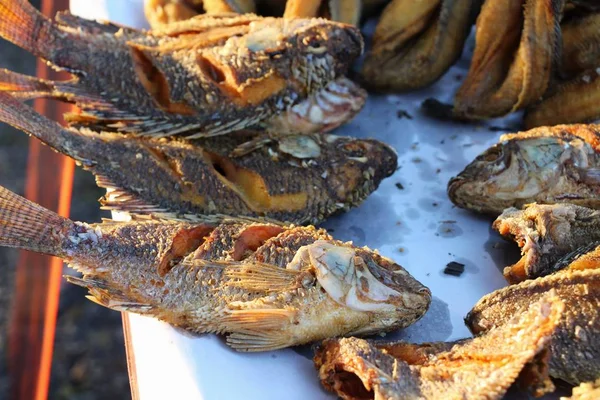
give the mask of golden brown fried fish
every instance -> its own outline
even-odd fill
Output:
[[[547,348],[565,305],[554,296],[546,296],[533,304],[521,314],[515,316],[510,322],[475,338],[453,342],[414,344],[400,342],[390,343],[372,342],[355,338],[326,340],[315,354],[315,362],[321,380],[326,389],[332,391],[345,400],[388,399],[501,399],[509,387],[521,376],[529,375],[530,379],[520,379],[520,383],[533,385],[533,391],[538,395],[554,389],[546,374]]]
[[[559,325],[552,338],[551,344],[550,375],[573,384],[600,378],[600,269],[574,270],[569,269],[540,278],[530,280],[498,290],[482,298],[469,313],[464,321],[474,334],[484,334],[507,324],[514,316],[524,313],[530,306],[553,289],[565,304],[565,310],[561,315]]]
[[[372,333],[397,329],[409,325],[420,318],[429,307],[431,292],[397,264],[364,247],[360,248],[334,240],[326,231],[308,227],[297,227],[242,220],[208,217],[198,224],[150,220],[123,222],[106,221],[100,224],[87,224],[69,220],[0,187],[0,245],[25,249],[59,257],[84,274],[82,279],[69,276],[69,281],[87,288],[93,301],[112,309],[151,316],[193,332],[211,332],[228,334],[227,343],[236,350],[245,351],[273,350],[339,335]]]

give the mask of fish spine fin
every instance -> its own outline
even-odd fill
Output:
[[[52,22],[38,11],[26,0],[0,0],[0,36],[20,47],[38,56],[45,58],[47,54],[44,49],[50,47],[49,44],[53,43],[57,35],[57,29]]]
[[[11,247],[33,251],[39,253],[61,256],[64,237],[61,237],[61,233],[66,231],[73,226],[74,222],[55,213],[16,194],[5,188],[0,186],[0,246]]]
[[[16,98],[20,100],[28,100],[43,97],[54,97],[55,88],[52,82],[37,78],[21,74],[5,69],[0,69],[0,91],[9,93]]]

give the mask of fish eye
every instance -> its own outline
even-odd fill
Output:
[[[491,148],[483,155],[483,160],[487,162],[492,162],[496,161],[502,157],[503,155],[503,151],[501,147],[499,146],[495,146]]]
[[[313,54],[322,54],[326,52],[327,50],[320,39],[321,38],[315,37],[308,37],[303,39],[303,43],[306,47],[307,51]]]

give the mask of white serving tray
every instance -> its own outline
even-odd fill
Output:
[[[336,133],[364,138],[371,137],[383,140],[395,148],[398,153],[400,169],[389,178],[359,207],[327,221],[324,226],[331,230],[336,238],[379,249],[382,254],[400,263],[417,279],[432,290],[433,300],[429,311],[420,321],[409,328],[386,337],[417,342],[452,340],[471,336],[462,319],[482,296],[506,285],[501,273],[502,268],[515,258],[515,247],[503,241],[491,228],[491,220],[454,207],[446,195],[446,183],[478,154],[496,141],[501,132],[489,130],[490,126],[514,128],[518,125],[520,115],[483,123],[479,126],[441,122],[425,117],[420,110],[421,101],[431,96],[449,102],[468,68],[472,42],[466,46],[465,54],[438,83],[424,90],[408,94],[388,96],[370,96],[365,108],[355,120],[340,129]],[[310,347],[257,354],[245,354],[232,351],[215,335],[191,337],[159,321],[133,314],[125,314],[125,320],[132,386],[134,397],[144,400],[163,399],[303,399],[332,399],[336,397],[322,390],[312,362]],[[71,0],[71,10],[78,15],[92,19],[107,19],[130,26],[145,27],[142,0]],[[465,271],[460,278],[443,274],[444,267],[450,260],[465,264]],[[411,117],[398,117],[399,110],[405,110]]]

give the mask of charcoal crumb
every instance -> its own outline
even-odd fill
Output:
[[[395,185],[399,190],[403,190],[404,188],[404,187],[401,183],[397,182]]]
[[[452,261],[446,265],[446,268],[444,269],[444,273],[449,275],[456,276],[461,276],[465,269],[465,265],[454,261]]]
[[[437,207],[439,204],[437,202],[433,202],[432,205],[433,207]]]
[[[412,118],[414,117],[405,110],[401,109],[399,109],[396,114],[398,119],[406,118],[410,120],[414,119]]]
[[[441,173],[441,169],[439,168],[436,169],[436,174],[437,174]]]

